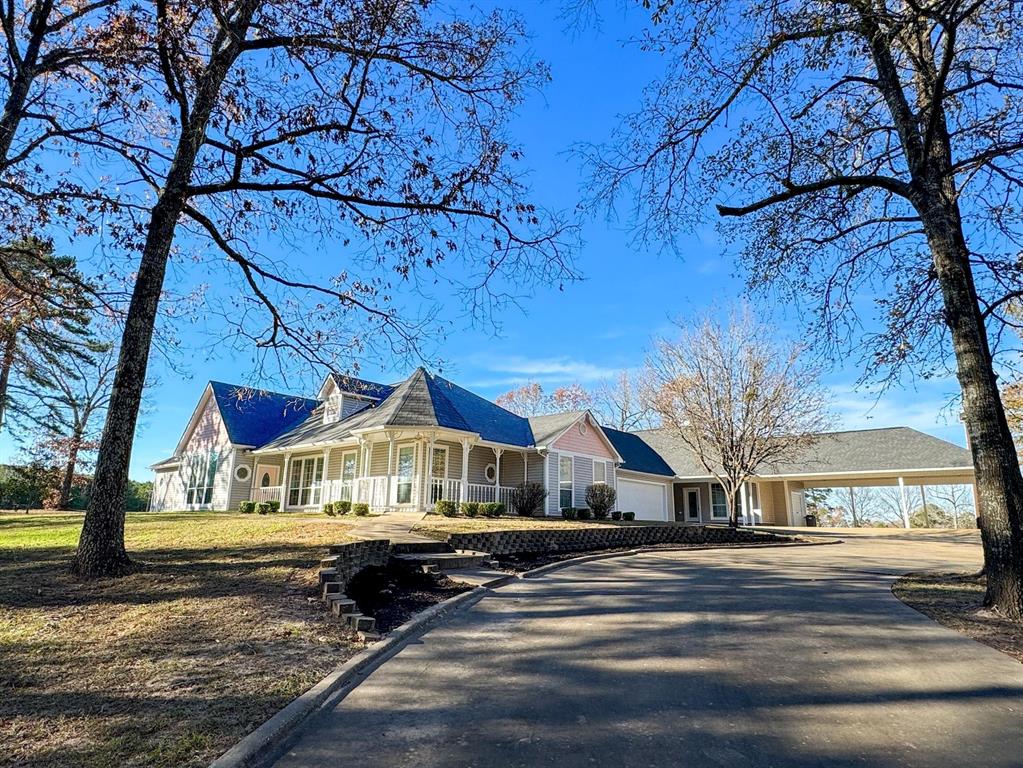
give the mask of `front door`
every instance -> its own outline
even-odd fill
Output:
[[[684,494],[684,508],[685,520],[688,522],[700,522],[700,496],[698,488],[685,488],[683,492]]]
[[[415,462],[415,448],[412,444],[399,447],[398,452],[396,494],[396,504],[412,504],[412,491]]]

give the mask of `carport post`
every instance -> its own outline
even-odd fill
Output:
[[[928,528],[930,527],[928,514],[927,507],[927,503],[925,489],[925,485],[921,483],[920,488],[922,503],[922,507],[924,519],[924,526]]]
[[[741,510],[743,516],[744,522],[749,523],[750,521],[749,507],[747,491],[748,486],[744,482],[740,487]]]
[[[848,489],[849,490],[851,511],[853,522],[853,527],[859,527],[859,525],[856,508],[855,496],[855,492],[854,488],[850,486]]]
[[[900,505],[903,521],[904,528],[909,529],[911,526],[908,507],[908,502],[905,489],[904,477],[900,476],[898,478],[898,482],[900,494]]]

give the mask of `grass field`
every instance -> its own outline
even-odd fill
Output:
[[[329,618],[316,596],[316,566],[327,545],[350,540],[346,523],[334,519],[287,516],[247,516],[225,513],[129,513],[125,537],[130,553],[143,565],[139,572],[118,580],[76,581],[66,570],[81,527],[81,515],[0,514],[0,745],[0,765],[67,766],[202,766],[359,649],[354,637]]]

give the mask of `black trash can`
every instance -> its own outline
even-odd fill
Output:
[[[810,514],[806,514],[804,519],[806,527],[816,527],[818,523],[817,517],[812,513]]]

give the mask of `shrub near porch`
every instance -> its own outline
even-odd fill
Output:
[[[78,583],[67,574],[67,565],[82,523],[79,515],[0,515],[0,738],[1,765],[66,766],[203,766],[361,647],[308,598],[315,593],[317,563],[327,545],[351,540],[348,525],[327,518],[267,517],[221,513],[128,514],[126,534],[128,548],[146,568],[123,579]]]

